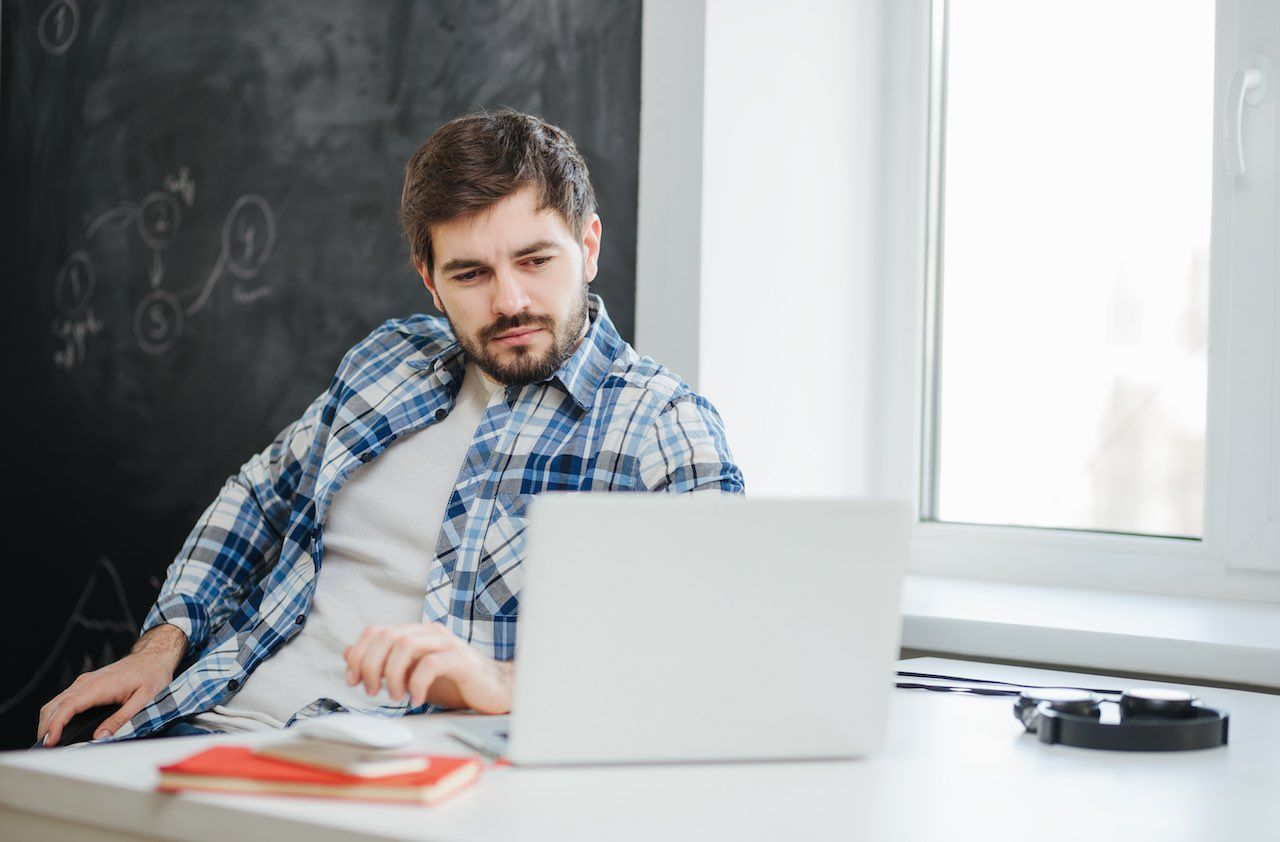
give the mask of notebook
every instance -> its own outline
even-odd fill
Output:
[[[424,804],[435,804],[477,780],[483,764],[478,758],[431,755],[426,770],[369,779],[296,764],[259,755],[247,747],[220,746],[211,748],[160,768],[159,791],[193,790],[253,794],[272,794]]]

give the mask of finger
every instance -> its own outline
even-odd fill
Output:
[[[82,689],[89,681],[89,673],[81,673],[72,683],[69,687],[52,699],[41,708],[37,731],[37,741],[41,740],[48,732],[48,725],[53,713],[62,702],[76,691]]]
[[[388,654],[397,637],[395,633],[387,630],[373,638],[366,648],[360,661],[359,674],[367,693],[371,696],[377,694],[382,683],[385,663]]]
[[[347,648],[344,654],[347,662],[347,673],[346,680],[349,685],[354,685],[359,681],[361,664],[366,650],[371,641],[382,631],[382,627],[370,626],[365,628],[355,643]]]
[[[61,738],[65,726],[76,714],[100,704],[106,704],[115,700],[82,693],[67,694],[53,711],[46,724],[46,731],[43,738],[44,744],[48,747],[56,746]]]
[[[117,729],[128,721],[149,702],[154,695],[146,690],[140,689],[127,699],[120,709],[105,720],[94,733],[94,740],[114,734]]]
[[[37,741],[42,740],[48,731],[48,725],[52,716],[67,694],[64,692],[55,697],[40,709],[40,713],[36,737]]]
[[[436,652],[420,658],[409,676],[408,687],[412,706],[417,706],[424,703],[429,693],[432,683],[442,674],[446,653]]]
[[[421,657],[448,645],[431,627],[421,627],[412,634],[402,638],[393,645],[388,655],[384,671],[388,693],[393,700],[399,701],[406,690],[409,674]]]

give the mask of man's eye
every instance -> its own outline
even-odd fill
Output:
[[[472,271],[455,276],[454,281],[469,281],[478,276],[480,270],[472,270]]]
[[[536,257],[538,258],[533,258],[528,262],[535,266],[541,266],[548,262],[549,262],[553,259],[550,257]]]

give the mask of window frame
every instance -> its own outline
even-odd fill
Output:
[[[1280,52],[1280,6],[1269,8],[1266,0],[1217,0],[1215,35],[1213,202],[1210,267],[1210,327],[1205,466],[1205,520],[1201,540],[1046,528],[962,524],[931,520],[937,460],[936,429],[925,420],[934,416],[938,389],[939,267],[943,237],[940,218],[945,178],[941,145],[945,123],[945,29],[947,0],[919,0],[911,4],[888,4],[884,57],[886,80],[882,145],[885,169],[882,279],[915,279],[908,292],[900,289],[882,295],[880,353],[890,373],[880,380],[878,491],[913,500],[916,513],[910,569],[916,573],[1158,594],[1205,596],[1280,602],[1280,324],[1280,257],[1276,246],[1280,176],[1276,63],[1270,58]],[[1226,171],[1224,134],[1228,89],[1233,75],[1245,65],[1267,63],[1264,106],[1248,109],[1245,117],[1246,175],[1233,177]]]

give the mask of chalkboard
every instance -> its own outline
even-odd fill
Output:
[[[633,329],[641,19],[640,0],[357,2],[4,0],[0,24],[0,141],[3,145],[4,426],[6,551],[0,678],[0,745],[9,749],[32,744],[39,707],[78,674],[126,653],[182,539],[229,474],[296,416],[327,383],[344,351],[385,318],[434,311],[395,225],[404,163],[435,128],[468,110],[506,106],[538,114],[571,132],[589,162],[604,228],[598,291],[625,338]]]

